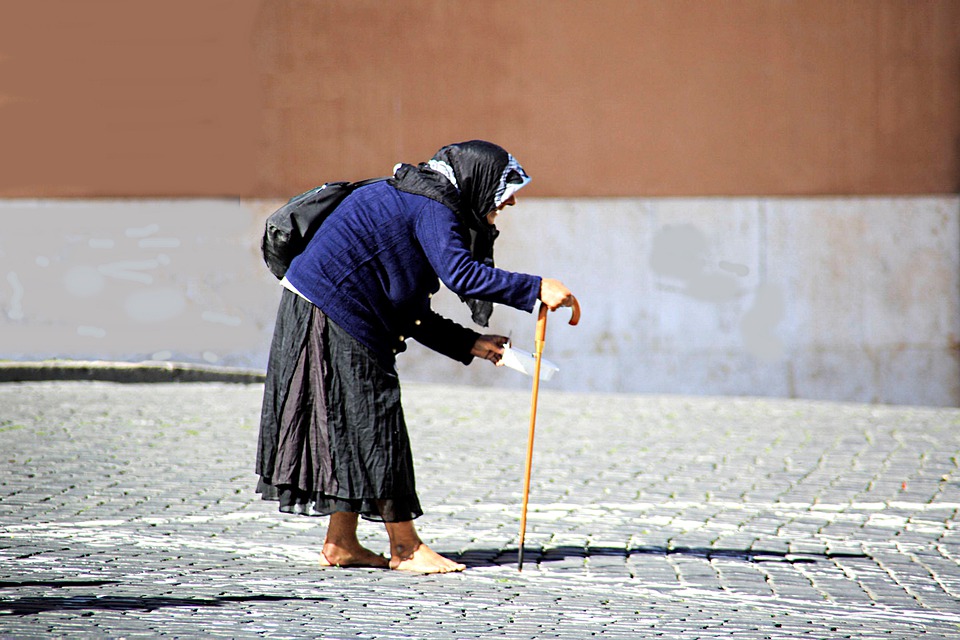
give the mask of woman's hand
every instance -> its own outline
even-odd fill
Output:
[[[540,294],[540,299],[552,312],[562,306],[568,307],[573,306],[574,298],[572,293],[563,283],[558,280],[544,277],[541,281]]]
[[[504,336],[494,335],[482,335],[476,341],[470,353],[475,357],[491,361],[500,366],[500,360],[503,353],[503,345],[508,342],[508,338]]]

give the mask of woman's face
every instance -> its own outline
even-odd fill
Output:
[[[499,207],[495,210],[489,213],[486,217],[488,224],[494,225],[495,220],[501,210],[508,206],[512,206],[516,204],[516,195],[511,195],[508,199],[504,200]]]

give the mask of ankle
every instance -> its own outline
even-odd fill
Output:
[[[324,541],[322,548],[327,552],[344,551],[354,551],[363,547],[357,538],[328,538]]]
[[[391,554],[393,558],[397,558],[401,560],[407,560],[413,557],[416,552],[423,543],[419,540],[411,541],[396,542],[391,545]]]

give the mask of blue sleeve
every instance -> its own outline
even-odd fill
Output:
[[[471,350],[480,334],[464,327],[453,321],[443,317],[431,310],[422,316],[421,324],[415,326],[411,334],[412,338],[431,349],[449,357],[466,365],[470,364],[473,359]]]
[[[461,296],[485,300],[510,306],[525,311],[532,311],[539,295],[541,277],[533,275],[512,272],[482,264],[473,259],[460,232],[460,223],[453,212],[441,204],[432,202],[419,213],[416,223],[416,234],[427,258],[438,277],[448,289]]]

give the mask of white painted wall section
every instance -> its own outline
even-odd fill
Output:
[[[907,198],[524,199],[497,219],[502,233],[495,253],[499,267],[560,278],[574,290],[584,309],[580,326],[568,327],[566,310],[549,316],[546,355],[562,369],[544,388],[577,391],[779,396],[922,405],[960,405],[960,197]],[[263,368],[280,288],[259,259],[261,222],[279,202],[208,200],[96,200],[36,201],[0,201],[0,359],[29,360],[54,357],[123,360],[172,360]],[[530,379],[484,362],[465,367],[412,344],[398,364],[405,379],[524,388]],[[535,316],[498,306],[490,331],[511,335],[517,347],[533,349]],[[470,318],[456,296],[444,291],[434,299],[439,310],[467,325]]]

